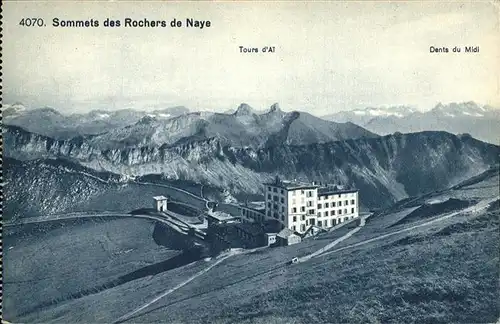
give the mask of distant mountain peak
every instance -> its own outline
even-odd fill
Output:
[[[281,111],[280,107],[278,103],[273,103],[275,104],[271,105],[269,112],[279,112]]]
[[[237,115],[249,115],[253,113],[254,113],[252,107],[245,103],[241,103],[237,109],[234,114]]]
[[[464,102],[458,103],[453,102],[446,105],[439,103],[430,111],[432,112],[442,114],[449,117],[454,117],[463,115],[468,116],[480,117],[484,117],[484,113],[488,111],[488,107],[481,106],[473,101]]]

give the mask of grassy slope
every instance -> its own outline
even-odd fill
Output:
[[[149,312],[130,321],[152,322],[160,320],[190,322],[249,322],[254,319],[265,323],[275,319],[287,322],[293,320],[304,323],[321,322],[426,322],[431,323],[455,321],[460,322],[492,322],[499,316],[499,308],[496,299],[498,292],[498,257],[499,243],[497,214],[483,218],[481,228],[450,235],[421,234],[426,238],[404,245],[406,235],[398,235],[377,243],[328,255],[297,266],[272,270],[292,255],[281,257],[277,252],[251,257],[235,258],[220,266],[210,278],[210,283],[201,281],[173,294]]]
[[[12,318],[39,305],[57,299],[63,299],[73,294],[105,284],[118,277],[148,265],[168,259],[180,253],[157,245],[152,238],[154,223],[146,220],[134,219],[123,219],[107,220],[91,219],[31,225],[21,227],[7,228],[4,232],[4,288],[5,298],[3,304],[6,318]]]
[[[304,263],[291,266],[282,266],[293,257],[312,252],[328,243],[323,237],[293,246],[273,249],[232,257],[197,279],[154,304],[134,317],[129,322],[146,322],[223,323],[246,322],[268,323],[273,321],[302,323],[345,322],[411,322],[420,323],[461,322],[495,322],[499,315],[500,307],[497,301],[499,282],[499,212],[497,207],[491,211],[478,214],[460,215],[430,226],[392,236],[376,242],[318,257]],[[9,318],[26,322],[54,321],[61,322],[110,322],[176,285],[208,265],[203,260],[195,263],[150,277],[136,280],[95,294],[64,302],[24,316]],[[414,209],[409,208],[402,211],[394,210],[374,217],[363,229],[341,244],[337,248],[412,225],[389,227]],[[495,177],[475,185],[442,193],[435,197],[427,197],[421,201],[451,197],[485,198],[498,196],[498,189],[490,186],[499,179]],[[328,233],[333,241],[340,233]]]

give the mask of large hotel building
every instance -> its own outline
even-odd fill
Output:
[[[265,183],[265,218],[278,220],[282,223],[282,227],[291,229],[300,233],[303,233],[312,225],[324,228],[332,227],[340,223],[359,216],[359,212],[358,189],[345,190],[337,186],[322,186],[314,183],[310,184],[291,181],[284,181],[276,178],[274,182],[269,183]]]

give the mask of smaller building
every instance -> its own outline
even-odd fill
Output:
[[[275,245],[276,243],[277,237],[277,233],[265,233],[265,237],[267,244],[267,246]]]
[[[154,209],[157,211],[161,212],[165,212],[168,210],[167,207],[167,202],[168,198],[164,196],[155,196],[154,198],[153,196],[154,204]]]
[[[276,240],[277,245],[284,246],[286,246],[296,244],[301,242],[301,237],[294,232],[293,230],[286,228],[277,233]]]
[[[206,217],[208,221],[208,226],[210,226],[220,224],[233,223],[238,222],[238,219],[227,213],[226,213],[219,211],[209,211],[206,215]]]
[[[261,223],[265,221],[266,220],[265,211],[265,202],[247,202],[244,204],[240,205],[241,214],[241,218],[243,222],[251,222],[249,223],[257,222]]]

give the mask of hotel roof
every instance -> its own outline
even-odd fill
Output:
[[[352,193],[358,192],[358,189],[342,189],[335,187],[324,187],[318,189],[318,196],[324,196],[333,194],[337,194]]]
[[[314,184],[302,182],[294,181],[281,180],[277,182],[276,181],[272,182],[264,183],[264,185],[278,187],[288,190],[299,189],[312,189],[317,188],[320,186]]]
[[[163,196],[154,196],[153,199],[158,201],[161,200],[167,200],[167,197]]]

